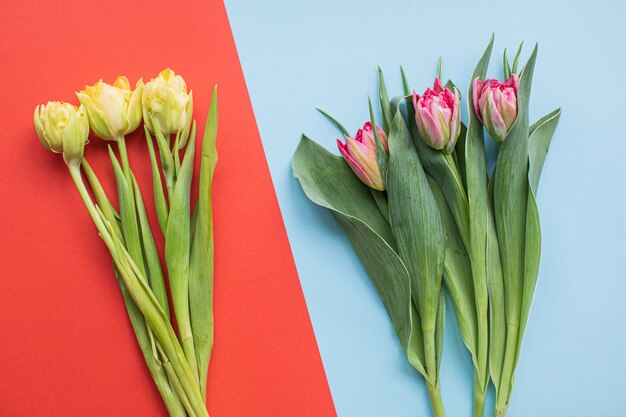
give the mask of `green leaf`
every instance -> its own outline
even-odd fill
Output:
[[[477,64],[470,81],[467,95],[468,99],[468,121],[464,155],[466,175],[469,219],[469,232],[470,240],[468,253],[470,257],[476,310],[477,337],[476,350],[478,373],[478,378],[481,387],[486,388],[488,384],[489,342],[489,317],[488,313],[489,299],[487,277],[488,260],[487,255],[487,232],[488,210],[486,162],[483,127],[473,106],[473,85],[475,78],[485,79],[493,46],[494,39],[493,34],[488,46]]]
[[[198,372],[191,323],[189,305],[189,271],[190,249],[190,187],[193,174],[193,163],[195,151],[195,137],[191,137],[187,146],[183,160],[170,203],[170,211],[165,236],[165,257],[168,273],[173,304],[179,332],[179,338],[195,380],[198,382]]]
[[[510,77],[511,73],[511,69],[507,55],[507,50],[505,47],[503,55],[503,63],[504,75],[504,79],[508,79]]]
[[[406,352],[409,344],[411,329],[411,319],[409,315],[410,297],[410,288],[408,274],[404,265],[390,246],[380,236],[376,234],[362,221],[357,218],[334,211],[334,215],[360,259],[390,316],[396,332],[400,340],[401,345]]]
[[[388,134],[392,120],[392,109],[390,103],[382,70],[378,66],[379,82],[379,99],[381,108],[383,123],[383,127],[384,131]]]
[[[103,213],[105,218],[110,222],[114,231],[119,237],[123,239],[118,219],[121,218],[108,198],[94,171],[88,163],[86,159],[83,159],[81,165],[94,195],[97,203]]]
[[[489,182],[488,197],[487,242],[486,257],[488,261],[486,271],[489,296],[489,322],[490,326],[489,331],[490,335],[489,340],[489,366],[496,392],[498,393],[500,385],[505,352],[506,337],[507,331],[506,327],[504,286],[500,253],[497,237],[495,224],[493,204],[493,180]]]
[[[302,136],[300,143],[294,155],[292,164],[294,175],[300,182],[304,191],[311,201],[319,205],[351,217],[355,217],[363,222],[386,242],[390,247],[395,248],[395,243],[389,225],[379,210],[370,193],[369,188],[356,177],[346,162],[340,157],[332,154],[306,136]]]
[[[151,165],[153,183],[155,207],[160,228],[163,234],[165,234],[169,210],[167,204],[163,188],[160,171],[156,158],[156,156],[150,133],[144,124],[144,127],[149,153]]]
[[[174,160],[174,171],[175,177],[178,177],[181,166],[180,157],[179,146],[180,148],[180,135],[181,131],[177,131],[179,132],[176,134],[174,143],[172,153]]]
[[[440,56],[438,61],[437,76],[440,79],[438,80],[442,80],[442,70],[443,60],[442,56]]]
[[[347,129],[335,118],[326,111],[320,108],[317,108],[318,111],[325,116],[341,131],[344,136],[350,136],[350,135]]]
[[[511,73],[517,73],[517,71],[519,60],[523,47],[523,42],[521,42],[519,46],[513,61],[512,68],[509,75],[509,77]]]
[[[410,282],[406,268],[394,249],[395,245],[389,225],[379,210],[366,186],[354,174],[342,158],[332,154],[304,135],[293,157],[292,165],[294,175],[311,201],[320,206],[330,209],[345,232],[375,287],[390,317],[403,349],[414,367],[423,369],[423,351],[421,357],[412,346],[416,343],[423,349],[421,342],[421,325],[417,335],[414,327],[416,319],[412,317],[412,309]]]
[[[170,317],[169,305],[166,286],[159,256],[157,249],[150,227],[141,191],[133,174],[132,176],[133,186],[135,202],[141,235],[141,242],[147,268],[147,276],[152,290],[155,296],[168,318]]]
[[[524,256],[528,184],[528,140],[529,136],[528,115],[528,102],[530,94],[532,77],[537,51],[536,46],[522,74],[518,92],[518,115],[516,121],[501,146],[494,176],[494,201],[496,228],[500,246],[505,289],[507,325],[519,325],[522,299],[522,291],[524,276]]]
[[[169,143],[169,138],[166,138],[160,130],[159,124],[153,119],[152,121],[152,125],[154,129],[154,134],[159,150],[164,178],[166,183],[166,188],[168,192],[168,197],[171,199],[174,192],[174,184],[176,176],[176,172],[174,159]]]
[[[472,355],[473,364],[477,368],[476,357],[476,310],[470,260],[454,219],[443,194],[434,179],[428,177],[429,183],[439,209],[440,213],[447,235],[447,241],[444,265],[444,282],[452,302],[462,339]]]
[[[115,176],[117,186],[120,209],[121,224],[125,247],[139,268],[143,277],[147,277],[145,261],[143,255],[140,235],[136,212],[135,203],[131,186],[127,183],[125,174],[111,147],[109,146],[109,152]]]
[[[515,122],[501,146],[494,175],[494,209],[496,229],[500,248],[503,275],[507,337],[503,367],[497,401],[498,409],[507,406],[513,385],[513,376],[521,342],[520,326],[525,324],[526,318],[522,317],[522,310],[529,301],[525,299],[536,281],[536,271],[538,267],[540,238],[538,233],[539,223],[533,196],[530,190],[528,173],[529,165],[529,101],[533,72],[537,54],[536,46],[521,74],[518,92],[518,114]]]
[[[206,384],[208,368],[213,346],[214,334],[213,299],[214,249],[212,214],[212,180],[218,158],[216,146],[218,127],[218,108],[217,87],[215,85],[203,135],[200,169],[198,201],[194,210],[195,218],[191,248],[189,286],[190,312],[200,383],[202,394],[206,399]],[[192,128],[192,135],[195,136],[195,122]]]
[[[528,176],[530,191],[528,195],[525,244],[525,264],[520,326],[517,352],[515,362],[517,364],[521,350],[523,337],[527,323],[538,278],[541,249],[541,234],[538,210],[535,199],[540,176],[544,161],[554,132],[558,123],[560,115],[560,109],[556,109],[536,122],[530,127],[529,150],[529,171]]]
[[[400,113],[396,113],[391,128],[389,138],[390,155],[387,182],[391,228],[398,246],[398,253],[408,269],[423,326],[424,330],[434,330],[441,287],[446,240],[445,233],[437,205],[403,119]]]
[[[541,250],[541,234],[538,209],[535,200],[534,194],[531,191],[528,195],[528,201],[526,227],[524,261],[524,278],[522,290],[522,294],[519,336],[517,342],[517,351],[515,357],[514,370],[517,364],[521,350],[523,337],[527,323],[538,278]]]
[[[443,287],[440,292],[437,315],[436,324],[436,346],[437,368],[437,374],[439,371],[442,357],[444,341],[445,310],[446,310],[445,296]]]
[[[561,109],[559,108],[544,116],[536,122],[530,127],[529,150],[529,180],[531,188],[536,195],[539,181],[546,155],[547,155],[552,137],[560,118]]]
[[[425,366],[426,362],[424,344],[424,335],[421,321],[418,310],[415,304],[414,300],[412,300],[410,309],[411,327],[409,343],[406,353],[408,360],[412,367],[422,374],[427,381],[432,381],[432,378],[429,376]],[[408,274],[407,276],[407,282],[408,280]]]

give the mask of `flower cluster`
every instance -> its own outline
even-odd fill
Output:
[[[112,85],[106,83],[101,80],[76,93],[80,108],[68,103],[56,102],[49,102],[36,108],[34,118],[37,134],[46,149],[64,154],[66,161],[80,161],[83,155],[82,150],[87,142],[90,127],[96,137],[104,140],[117,141],[136,130],[143,119],[149,131],[154,133],[156,128],[164,135],[168,136],[180,132],[190,124],[192,113],[192,91],[188,93],[184,79],[168,68],[146,84],[140,79],[132,90],[127,77],[119,75]]]
[[[76,93],[81,106],[60,102],[49,102],[36,108],[34,115],[35,131],[46,150],[62,154],[79,193],[100,235],[111,255],[131,322],[148,368],[171,416],[176,417],[190,416],[209,417],[206,408],[207,371],[213,343],[212,284],[213,278],[213,241],[211,219],[211,182],[217,158],[215,147],[217,127],[217,97],[215,89],[207,121],[208,129],[203,141],[198,200],[192,222],[190,196],[195,154],[195,123],[192,119],[193,97],[182,77],[168,68],[145,84],[140,78],[133,89],[126,76],[120,76],[110,85],[101,80]],[[151,230],[141,191],[130,165],[124,137],[138,129],[143,120],[153,176],[155,208],[165,246],[165,270],[155,242],[156,233]],[[85,156],[90,129],[97,138],[110,142],[109,151],[118,191],[119,210],[115,208]],[[158,165],[153,136],[161,161]],[[85,183],[84,177],[91,189],[94,202]],[[170,313],[170,297],[175,315]]]
[[[516,71],[521,48],[510,66],[505,54],[504,82],[486,78],[487,66],[492,48],[490,44],[471,77],[467,98],[468,118],[466,127],[461,120],[461,97],[453,82],[441,83],[441,67],[432,87],[419,94],[410,92],[408,81],[403,71],[404,93],[390,100],[383,76],[379,70],[379,93],[382,128],[377,125],[371,101],[369,105],[369,120],[351,139],[342,124],[327,113],[322,111],[345,134],[345,142],[337,141],[341,158],[330,153],[304,135],[293,158],[293,171],[307,196],[314,202],[332,211],[361,260],[385,306],[410,364],[424,376],[435,417],[444,417],[438,369],[441,360],[445,304],[444,287],[448,289],[462,337],[471,354],[474,368],[474,417],[483,417],[487,389],[491,381],[496,389],[495,416],[503,417],[508,409],[514,373],[537,279],[540,242],[539,222],[535,197],[544,157],[560,115],[559,109],[543,117],[530,128],[528,121],[529,86],[536,57],[536,48],[521,73]],[[494,173],[487,171],[485,131],[499,145]]]

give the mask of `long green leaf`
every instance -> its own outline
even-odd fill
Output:
[[[446,305],[445,296],[443,287],[440,292],[437,315],[436,324],[436,329],[435,333],[436,335],[436,347],[437,369],[437,374],[439,371],[442,357],[444,341],[444,329],[445,321]]]
[[[486,161],[484,142],[483,127],[477,116],[473,104],[473,83],[476,78],[485,78],[493,46],[494,39],[493,34],[489,43],[474,71],[468,88],[468,118],[467,133],[465,141],[465,163],[470,226],[470,248],[469,252],[473,278],[473,284],[477,318],[477,356],[479,381],[482,388],[486,389],[489,379],[487,370],[489,359],[489,318],[488,313],[489,299],[487,283],[487,231],[488,211]]]
[[[388,134],[392,121],[392,111],[390,102],[386,87],[386,85],[382,70],[378,66],[379,82],[379,98],[381,109],[382,115],[383,127],[384,131]]]
[[[190,249],[190,188],[193,172],[193,163],[195,151],[195,137],[191,137],[188,144],[170,203],[170,210],[165,237],[165,257],[170,283],[173,304],[179,331],[179,338],[195,380],[198,382],[198,371],[191,324],[189,305],[189,271]]]
[[[519,359],[522,345],[523,337],[528,320],[538,277],[541,248],[541,234],[538,210],[535,200],[543,163],[547,154],[552,137],[558,123],[560,115],[560,108],[543,117],[530,127],[529,150],[529,181],[530,191],[528,197],[528,207],[526,225],[525,265],[521,317],[517,352],[515,365]]]
[[[546,155],[547,155],[552,137],[560,118],[560,109],[556,109],[540,119],[530,127],[529,150],[529,180],[531,188],[536,195],[538,186]]]
[[[141,242],[147,267],[147,274],[150,286],[155,296],[168,318],[170,317],[169,305],[166,286],[162,269],[160,259],[150,226],[141,191],[133,174],[132,176],[135,202],[139,224],[141,235]]]
[[[106,218],[111,224],[116,234],[123,239],[122,232],[120,228],[119,221],[120,216],[108,198],[102,186],[95,173],[85,158],[83,160],[81,165],[91,188],[97,203]]]
[[[412,365],[417,368],[423,363],[423,352],[421,356],[410,346],[416,343],[423,349],[420,326],[417,333],[413,331],[415,321],[412,317],[411,289],[407,269],[394,250],[395,245],[389,225],[381,213],[365,185],[356,177],[342,158],[332,154],[307,137],[303,136],[293,158],[292,164],[294,176],[298,179],[305,193],[314,203],[331,210],[344,230],[376,289],[390,317],[403,349],[406,353]]]
[[[413,296],[421,321],[424,343],[424,351],[427,379],[430,386],[438,386],[437,365],[440,359],[437,355],[437,329],[437,324],[446,240],[445,233],[436,202],[434,198],[403,118],[400,112],[396,112],[389,134],[389,144],[390,154],[387,179],[390,224],[397,244],[400,257],[408,268]]]
[[[142,276],[149,278],[146,272],[146,267],[142,249],[139,227],[136,212],[135,201],[133,196],[132,185],[127,182],[124,172],[111,147],[109,145],[109,152],[117,185],[120,210],[121,223],[125,246],[142,273]]]
[[[389,160],[388,187],[389,205],[391,226],[398,246],[398,252],[408,269],[412,280],[412,287],[415,291],[423,328],[434,329],[442,277],[445,248],[445,233],[437,205],[403,119],[401,115],[397,113],[392,124],[389,137],[390,156]]]
[[[218,158],[216,144],[218,125],[218,109],[217,86],[215,86],[210,104],[203,137],[199,184],[199,196],[195,211],[195,218],[191,248],[189,285],[190,314],[201,389],[206,399],[206,382],[209,363],[213,346],[214,323],[213,312],[214,243],[213,236],[212,211],[212,185],[213,175]],[[191,134],[195,136],[195,122]]]
[[[331,114],[324,110],[320,108],[316,109],[327,118],[341,131],[343,135],[347,136],[351,136],[350,135],[347,129],[334,117]]]
[[[494,179],[494,202],[496,226],[500,246],[506,298],[506,316],[508,325],[519,325],[524,271],[524,255],[528,184],[528,140],[529,136],[528,115],[528,102],[530,94],[532,75],[537,52],[535,48],[522,74],[518,94],[518,114],[517,119],[502,145],[498,157]]]
[[[144,126],[145,134],[148,147],[152,173],[155,207],[160,228],[163,234],[165,234],[169,209],[168,208],[163,188],[160,170],[157,161],[153,143],[152,144],[152,139],[147,127]]]
[[[444,283],[450,295],[462,338],[464,342],[470,351],[474,365],[477,369],[476,356],[476,310],[470,260],[457,228],[456,224],[443,194],[434,180],[428,177],[431,189],[439,207],[440,214],[447,234],[447,243],[444,264]]]
[[[536,46],[521,74],[518,92],[518,114],[515,122],[501,146],[494,175],[494,204],[495,222],[501,254],[504,281],[505,309],[507,336],[503,368],[497,401],[497,409],[502,410],[507,407],[513,384],[513,377],[519,349],[521,317],[524,294],[530,285],[525,280],[538,266],[538,236],[533,233],[538,226],[538,218],[533,219],[536,213],[533,207],[534,201],[529,201],[528,159],[529,145],[529,100],[533,73],[537,52]],[[529,213],[530,223],[527,227],[527,213]],[[530,234],[526,236],[528,229]]]
[[[489,294],[489,322],[490,326],[489,331],[489,366],[491,375],[497,394],[499,390],[504,359],[507,329],[506,328],[504,286],[499,246],[497,238],[494,214],[493,201],[493,180],[489,183],[488,198],[487,244],[486,256],[487,260],[487,282]]]

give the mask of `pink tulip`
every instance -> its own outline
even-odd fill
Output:
[[[478,118],[483,124],[489,133],[496,142],[500,143],[505,139],[517,116],[517,102],[519,78],[514,73],[506,81],[502,83],[495,79],[488,79],[484,81],[477,78],[474,82],[473,89],[473,101],[474,109]]]
[[[449,89],[442,86],[440,80],[436,78],[434,84],[433,89],[428,88],[421,97],[413,92],[413,102],[415,110],[415,118],[419,133],[425,143],[437,150],[443,150],[447,153],[452,152],[460,133],[461,122],[460,119],[460,96],[455,87],[454,92]]]
[[[345,137],[346,143],[337,140],[338,147],[341,154],[354,172],[362,181],[370,187],[381,191],[385,189],[380,170],[376,158],[376,143],[374,133],[370,122],[366,122],[363,127],[357,131],[354,139],[346,135]],[[379,135],[384,148],[388,152],[387,136],[379,126],[375,126]]]

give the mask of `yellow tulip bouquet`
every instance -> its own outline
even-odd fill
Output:
[[[130,320],[146,363],[171,417],[208,417],[206,406],[207,372],[213,344],[213,247],[211,185],[217,159],[216,144],[218,117],[217,92],[214,88],[203,137],[199,186],[199,197],[192,210],[190,196],[195,154],[196,124],[193,118],[193,96],[182,77],[167,68],[145,85],[140,79],[132,90],[127,77],[119,76],[111,86],[101,80],[77,93],[80,106],[58,102],[49,102],[36,108],[34,116],[35,130],[45,149],[62,154],[77,189],[100,235],[112,257],[114,274],[119,284]],[[124,137],[137,129],[143,120],[152,172],[154,201],[160,230],[165,242],[164,252],[166,271],[163,271],[153,232],[150,227],[142,193],[131,168]],[[117,210],[84,155],[90,128],[97,138],[110,142],[108,149],[116,181],[119,205]],[[169,312],[168,291],[171,296],[174,313]],[[173,331],[174,316],[178,331]],[[95,201],[91,198],[87,185],[92,191]]]

